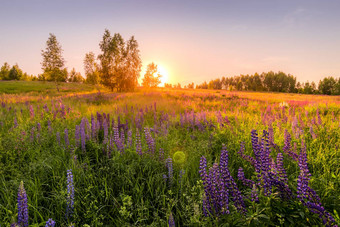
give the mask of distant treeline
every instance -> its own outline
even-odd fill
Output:
[[[281,92],[292,93],[315,94],[340,95],[340,78],[326,77],[319,81],[318,86],[313,82],[309,82],[303,83],[297,82],[296,78],[292,75],[288,74],[288,75],[283,72],[275,72],[271,71],[269,72],[264,72],[260,74],[256,73],[253,75],[242,75],[230,77],[224,77],[212,80],[208,82],[203,82],[202,84],[196,85],[196,89],[224,89],[232,91],[234,90],[241,91],[258,91]],[[194,84],[189,84],[186,88],[192,88]]]
[[[16,64],[11,67],[6,61],[1,68],[0,71],[0,80],[22,80],[26,81],[33,80],[35,77],[33,75],[29,75],[21,70],[17,64]]]
[[[45,74],[39,74],[38,76],[30,75],[25,72],[22,71],[18,65],[18,64],[13,65],[12,68],[6,61],[1,68],[0,71],[0,80],[11,80],[32,81],[49,81],[45,76]],[[84,82],[85,80],[81,75],[78,71],[77,73],[74,68],[69,72],[66,68],[61,71],[61,73],[63,76],[63,82]]]

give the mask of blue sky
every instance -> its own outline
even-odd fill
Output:
[[[167,69],[169,75],[169,82],[186,84],[190,82],[199,83],[214,78],[274,70],[279,70],[295,75],[299,81],[317,81],[326,76],[340,77],[340,1],[278,1],[274,0],[262,1],[230,1],[186,0],[178,1],[134,0],[115,1],[101,0],[97,1],[63,0],[59,1],[35,0],[28,1],[8,0],[0,2],[0,64],[7,62],[12,65],[16,63],[25,71],[32,74],[41,73],[41,52],[50,33],[54,33],[64,50],[64,57],[69,71],[73,68],[83,73],[83,58],[88,51],[100,54],[99,43],[106,27],[113,33],[121,33],[126,40],[133,34],[139,43],[144,66],[153,61]]]

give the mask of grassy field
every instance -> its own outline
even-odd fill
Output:
[[[57,92],[54,84],[34,82],[0,82],[0,184],[0,225],[6,226],[22,220],[18,206],[18,193],[21,197],[24,189],[18,190],[21,181],[27,195],[28,222],[30,226],[44,226],[50,217],[60,226],[148,226],[233,226],[334,226],[339,223],[340,203],[340,101],[339,97],[290,94],[193,90],[170,90],[166,89],[142,90],[132,93],[110,93],[103,89],[99,92],[93,87],[84,85],[62,84],[63,92]]]

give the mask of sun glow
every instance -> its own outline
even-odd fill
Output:
[[[166,68],[161,65],[158,65],[157,67],[158,71],[158,75],[159,73],[162,77],[160,78],[161,82],[160,86],[164,86],[164,83],[168,83],[169,82],[168,80],[169,76],[168,71]]]
[[[163,65],[156,62],[154,62],[157,66],[157,73],[153,76],[157,76],[157,74],[160,74],[161,76],[160,81],[161,79],[161,85],[160,83],[159,87],[163,87],[164,85],[164,83],[170,83],[169,78],[169,70]],[[147,64],[142,67],[142,68],[140,80],[140,84],[142,80],[146,72],[146,69],[148,64]]]

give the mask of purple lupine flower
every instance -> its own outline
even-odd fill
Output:
[[[162,161],[164,160],[164,150],[165,149],[161,148],[159,150],[159,160]]]
[[[70,170],[67,170],[67,200],[66,217],[67,219],[71,218],[72,215],[74,210],[74,183],[73,178],[72,169],[68,169]]]
[[[276,167],[278,175],[280,178],[284,183],[288,183],[288,180],[286,172],[283,166],[283,157],[282,153],[278,153],[277,156]]]
[[[14,120],[14,128],[18,127],[17,119],[15,117]]]
[[[32,105],[29,106],[30,116],[32,120],[34,117],[34,110]]]
[[[300,174],[297,181],[297,197],[302,203],[305,206],[312,212],[318,214],[319,214],[319,216],[322,220],[324,225],[327,226],[333,226],[335,225],[335,221],[331,214],[326,211],[322,205],[320,201],[320,199],[316,192],[311,188],[309,186],[309,182],[311,174],[309,173],[306,150],[304,146],[303,141],[301,146],[302,148],[299,157],[298,161],[299,161]]]
[[[148,149],[149,154],[152,154],[153,156],[155,149],[155,144],[154,139],[153,139],[149,128],[145,127],[144,130],[145,138],[147,143]]]
[[[318,121],[318,125],[322,125],[322,121],[319,111],[319,109],[317,109],[317,115]]]
[[[317,137],[315,133],[314,132],[312,124],[310,127],[310,130],[309,130],[312,137],[312,139],[316,139]]]
[[[48,120],[48,131],[51,135],[52,132],[52,129],[51,122],[52,121]]]
[[[220,163],[221,169],[221,176],[224,182],[225,188],[226,189],[228,189],[234,203],[234,204],[238,210],[240,212],[244,214],[246,213],[246,210],[243,198],[234,180],[229,171],[228,166],[228,152],[225,147],[224,144],[221,151]]]
[[[252,186],[256,183],[253,181],[245,178],[244,172],[242,167],[241,166],[238,170],[238,179],[246,186],[250,188],[252,188]]]
[[[41,130],[41,125],[38,121],[37,126],[37,131],[40,132]]]
[[[64,134],[65,146],[67,150],[69,146],[69,143],[68,130],[66,127],[64,131]]]
[[[27,196],[26,191],[25,191],[23,182],[22,180],[19,186],[18,195],[17,201],[18,201],[17,205],[18,211],[18,220],[17,224],[20,226],[28,226],[28,213]]]
[[[43,108],[47,114],[49,112],[49,108],[48,108],[47,104],[44,104]]]
[[[200,160],[200,167],[199,171],[201,179],[202,179],[203,183],[204,190],[205,192],[203,200],[203,212],[205,216],[208,216],[208,214],[212,213],[210,202],[211,182],[210,178],[208,175],[206,170],[207,166],[207,162],[205,157],[203,155]]]
[[[175,227],[175,223],[172,213],[172,211],[169,216],[168,225],[170,227]]]
[[[269,143],[272,147],[274,144],[274,131],[272,125],[269,127],[268,128]]]
[[[255,171],[258,173],[262,172],[261,171],[261,162],[260,164],[261,154],[259,142],[258,135],[256,130],[252,130],[251,133],[251,139],[253,151],[255,156],[254,163]]]
[[[30,141],[33,142],[34,140],[35,131],[35,127],[32,127],[30,137]]]
[[[255,202],[259,202],[259,198],[257,189],[255,183],[252,187],[251,196],[251,201]]]
[[[136,129],[136,153],[140,155],[142,155],[142,148],[140,134],[138,129]]]
[[[285,139],[284,140],[284,144],[283,151],[291,157],[296,161],[298,160],[298,155],[294,152],[293,151],[291,145],[291,136],[286,128],[284,135]]]
[[[17,223],[13,223],[9,226],[12,227],[19,227],[21,226]]]
[[[254,166],[255,165],[255,161],[254,158],[248,155],[246,155],[244,154],[245,148],[245,143],[243,142],[241,142],[240,147],[240,151],[239,149],[238,153],[241,157],[249,162]]]
[[[123,147],[125,143],[125,135],[124,130],[121,130],[120,133],[120,139],[122,143]]]
[[[49,218],[51,219],[47,219],[49,220],[47,221],[45,227],[54,227],[56,223],[53,219]]]
[[[172,160],[169,156],[168,159],[166,161],[166,166],[168,170],[169,187],[172,187],[173,181],[173,165]]]
[[[80,131],[81,147],[82,151],[85,152],[86,150],[86,139],[85,124],[85,118],[83,118],[80,125]]]
[[[99,122],[99,126],[101,130],[102,128],[102,123],[103,119],[102,115],[98,112],[96,113],[97,115],[97,122]]]
[[[220,192],[219,187],[221,186],[220,181],[220,176],[219,165],[216,163],[214,163],[212,167],[209,170],[209,176],[211,180],[211,201],[212,205],[214,208],[215,214],[219,215],[221,208],[223,205],[223,203],[220,198]]]
[[[181,185],[182,177],[184,176],[185,172],[185,170],[181,169],[179,173],[179,182]]]
[[[132,147],[132,130],[129,130],[127,134],[128,138],[127,136],[127,145],[128,147]]]
[[[119,131],[118,126],[114,126],[113,130],[114,132],[114,141],[117,148],[120,153],[123,153],[124,151],[124,147],[121,140],[119,136]]]

